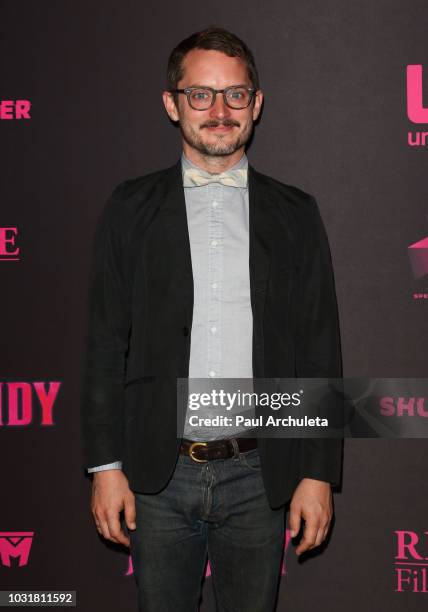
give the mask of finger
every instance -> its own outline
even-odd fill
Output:
[[[324,541],[326,538],[329,532],[330,527],[330,523],[329,521],[323,530],[322,539],[321,541]]]
[[[317,532],[315,540],[313,547],[314,548],[318,546],[322,543],[324,539],[325,530],[321,525]]]
[[[136,516],[135,497],[133,496],[126,499],[124,508],[125,522],[127,527],[132,530],[136,529]]]
[[[100,518],[99,523],[99,530],[101,534],[105,539],[110,540],[112,539],[109,530],[108,524],[106,520]]]
[[[111,533],[109,525],[109,519],[107,515],[108,514],[98,515],[94,513],[94,517],[96,526],[99,533],[106,539],[114,542],[119,543],[115,537]]]
[[[91,507],[91,513],[97,530],[101,530],[101,523],[103,519],[103,518],[100,512],[98,512],[95,505],[94,505],[92,506]]]
[[[121,527],[118,514],[108,516],[108,527],[111,538],[116,542],[124,545],[128,547],[130,546],[130,539],[126,536]]]
[[[299,533],[301,525],[301,517],[300,512],[291,508],[290,509],[289,520],[289,524],[291,537],[294,537]]]
[[[318,521],[313,519],[307,519],[304,530],[303,537],[301,541],[296,549],[296,554],[299,555],[313,547],[317,536],[319,525]]]
[[[320,534],[319,535],[320,539],[319,543],[323,542],[326,538],[330,528],[332,520],[333,515],[332,512],[328,512],[321,518],[320,523],[320,529],[322,533]]]

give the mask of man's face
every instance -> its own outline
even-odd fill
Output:
[[[166,109],[171,119],[179,122],[182,136],[187,145],[205,155],[210,156],[229,156],[242,147],[250,139],[254,120],[259,116],[263,94],[259,90],[248,107],[243,109],[231,109],[224,102],[222,94],[217,94],[215,102],[211,108],[201,111],[192,109],[189,105],[185,94],[177,94],[178,98],[177,107],[174,102],[171,94],[164,93],[164,101]],[[206,86],[216,89],[221,89],[234,85],[243,85],[252,86],[248,76],[245,62],[240,57],[230,57],[219,51],[194,49],[187,54],[183,61],[184,75],[181,81],[177,84],[177,88],[182,89],[193,86]]]

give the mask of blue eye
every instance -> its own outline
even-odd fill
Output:
[[[205,100],[210,97],[210,92],[208,92],[205,90],[200,90],[196,91],[193,91],[191,95],[193,99],[198,100]]]
[[[228,99],[235,101],[245,101],[247,100],[249,96],[249,91],[244,88],[239,88],[237,89],[233,89],[228,91],[227,95]]]

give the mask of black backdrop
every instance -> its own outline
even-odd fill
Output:
[[[80,467],[79,385],[89,254],[96,219],[113,187],[120,181],[173,164],[180,152],[179,132],[168,121],[161,102],[168,53],[180,39],[210,24],[223,25],[246,40],[256,57],[265,96],[264,110],[248,155],[255,168],[316,195],[330,238],[337,285],[346,376],[426,377],[427,299],[428,277],[413,278],[407,247],[427,236],[427,146],[409,146],[407,134],[428,130],[428,125],[414,125],[406,115],[406,65],[422,64],[424,98],[428,107],[428,4],[422,0],[307,1],[303,0],[187,2],[55,0],[9,2],[0,2],[0,101],[30,100],[30,119],[8,118],[10,105],[4,105],[0,122],[1,172],[0,195],[0,227],[10,239],[0,256],[1,292],[1,394],[0,457],[1,465],[0,552],[9,550],[14,532],[32,540],[27,564],[0,555],[0,589],[76,589],[79,610],[136,611],[136,589],[128,568],[128,551],[101,540],[89,511],[90,484]],[[418,539],[419,563],[428,563],[427,441],[423,440],[346,440],[343,488],[335,497],[336,519],[328,547],[301,562],[288,547],[278,610],[410,610],[426,610],[428,595],[408,583],[397,593],[397,531],[409,531]],[[10,425],[11,381],[25,383],[32,392],[32,419],[26,424]],[[43,424],[34,383],[61,382],[53,408],[53,425]],[[209,577],[205,580],[203,612],[214,610]],[[418,574],[420,584],[428,565],[405,566]],[[7,255],[19,247],[16,258]]]

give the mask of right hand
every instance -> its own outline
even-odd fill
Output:
[[[130,547],[130,538],[122,531],[119,515],[124,508],[125,520],[128,529],[136,529],[136,524],[135,497],[129,487],[127,478],[121,469],[111,469],[97,472],[94,473],[92,487],[91,509],[98,532],[105,538],[114,542]]]

